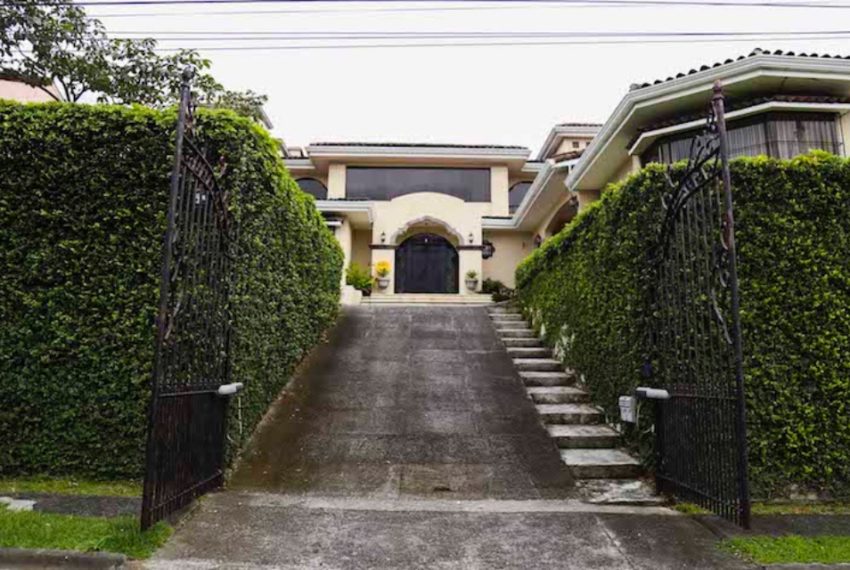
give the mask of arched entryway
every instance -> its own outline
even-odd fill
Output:
[[[457,249],[444,237],[430,233],[419,233],[406,239],[396,250],[395,293],[459,293],[459,265]]]

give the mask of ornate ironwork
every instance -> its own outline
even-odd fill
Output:
[[[747,477],[745,407],[744,401],[742,353],[732,200],[722,87],[717,83],[704,131],[692,140],[688,164],[667,169],[668,188],[661,200],[664,216],[654,257],[652,364],[646,367],[658,387],[668,390],[670,397],[656,405],[656,480],[659,491],[671,493],[702,506],[745,527],[749,527],[750,507]]]
[[[215,167],[199,141],[191,90],[192,71],[187,69],[183,75],[176,133],[175,158],[172,175],[163,256],[154,368],[152,380],[141,521],[143,529],[191,502],[196,497],[222,484],[227,399],[219,395],[219,388],[230,381],[230,341],[231,337],[230,294],[230,271],[234,226],[228,206],[228,195],[219,186],[217,180],[223,172],[223,160]]]

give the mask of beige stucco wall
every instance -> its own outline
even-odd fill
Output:
[[[340,199],[345,197],[346,187],[346,167],[342,164],[332,164],[328,166],[327,186],[329,199]]]
[[[839,120],[839,127],[843,145],[843,156],[850,156],[850,133],[850,112],[842,114]]]
[[[509,172],[506,166],[491,167],[491,205],[490,214],[496,216],[505,216],[509,215]]]
[[[344,254],[344,258],[342,284],[345,285],[345,269],[347,269],[351,261],[352,243],[352,229],[348,220],[343,220],[342,225],[335,228],[334,234]]]
[[[554,154],[556,155],[579,150],[586,148],[589,144],[592,138],[592,137],[583,138],[575,137],[571,137],[569,138],[563,138],[559,144],[557,150]],[[573,142],[578,142],[578,147],[574,146]]]
[[[482,260],[482,280],[488,278],[500,281],[510,288],[515,288],[515,271],[518,264],[533,251],[533,234],[522,232],[492,231],[484,231],[484,239],[491,241],[495,248],[494,256],[486,260]]]
[[[419,231],[429,231],[443,235],[455,244],[480,246],[482,242],[481,217],[492,213],[491,204],[485,203],[470,203],[448,195],[436,193],[418,193],[402,196],[391,201],[373,203],[372,244],[381,244],[381,235],[385,234],[385,243],[389,245],[398,245],[408,236]],[[463,283],[466,272],[472,270],[479,274],[479,281],[482,273],[480,250],[459,250],[460,293],[468,293]],[[380,260],[389,261],[394,270],[394,250],[376,249],[371,252],[372,266]],[[504,171],[504,200],[507,205],[507,172]],[[392,286],[385,292],[392,293]]]
[[[357,229],[353,230],[351,261],[358,264],[363,267],[370,268],[371,260],[371,251],[369,246],[371,243],[371,230],[366,230]]]
[[[597,190],[583,190],[577,192],[579,205],[579,212],[580,212],[592,203],[598,200],[601,195],[601,191]]]

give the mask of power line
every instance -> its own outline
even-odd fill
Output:
[[[222,11],[211,10],[184,12],[142,12],[89,14],[95,18],[161,17],[186,16],[192,15],[217,16],[250,15],[295,14],[308,15],[333,13],[337,14],[382,13],[441,12],[484,11],[499,11],[526,10],[530,8],[560,9],[567,8],[594,8],[592,0],[586,0],[582,3],[568,4],[554,4],[550,3],[507,6],[506,5],[494,6],[477,5],[473,6],[441,6],[374,8],[369,7],[347,8],[319,8],[264,10],[242,10]],[[644,8],[649,6],[630,2],[624,2],[622,7]],[[613,7],[613,4],[605,7]]]
[[[322,39],[332,39],[340,37],[373,39],[378,38],[399,39],[422,38],[526,38],[549,37],[589,38],[624,37],[725,37],[748,36],[796,36],[800,35],[823,36],[850,34],[850,30],[730,31],[664,31],[656,32],[634,31],[565,31],[561,30],[541,31],[439,31],[323,31],[205,31],[192,30],[175,31],[115,31],[111,33],[120,37],[152,37],[166,41],[182,40],[191,41],[198,39],[231,40],[303,39],[316,36]]]
[[[802,37],[798,36],[779,36],[752,38],[682,38],[647,40],[596,40],[574,41],[538,41],[516,42],[512,41],[413,43],[390,43],[368,44],[361,43],[331,44],[230,46],[222,45],[198,48],[202,51],[232,52],[245,51],[279,51],[302,50],[357,49],[376,49],[431,48],[492,47],[552,46],[567,45],[575,46],[584,45],[621,45],[625,44],[638,45],[692,43],[743,42],[764,41],[786,41],[790,42],[805,41],[820,41],[842,39],[850,39],[850,34],[825,37],[821,36]],[[179,48],[157,48],[157,51],[168,52],[175,51]]]
[[[545,5],[571,5],[624,6],[631,5],[676,6],[747,7],[849,9],[850,4],[812,1],[746,0],[548,0],[463,0],[469,2]],[[82,6],[150,6],[157,5],[186,6],[211,5],[215,4],[228,5],[263,4],[294,4],[353,3],[393,3],[394,0],[104,0],[97,2],[82,0],[75,3]],[[427,0],[432,3],[457,2],[457,0]],[[421,2],[424,0],[413,0],[409,3]]]

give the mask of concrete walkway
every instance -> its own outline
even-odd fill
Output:
[[[152,568],[306,568],[361,569],[641,568],[737,568],[746,566],[714,548],[715,536],[698,522],[667,510],[590,506],[575,500],[572,481],[525,391],[483,308],[465,307],[363,307],[346,311],[327,344],[313,353],[292,386],[267,418],[226,491],[207,497],[148,566]]]

